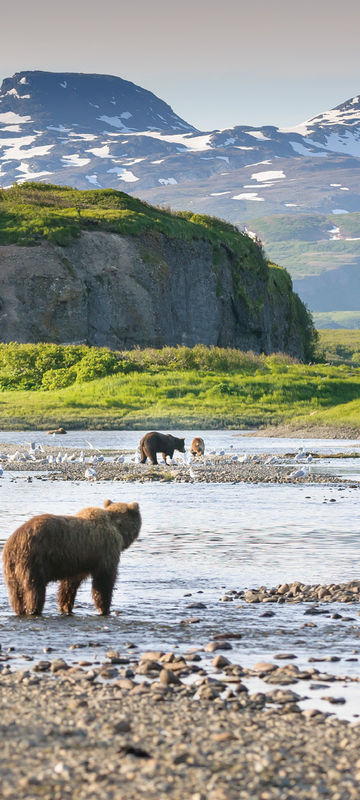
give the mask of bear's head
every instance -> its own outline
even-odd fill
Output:
[[[136,502],[129,503],[119,502],[114,502],[107,498],[104,502],[104,509],[111,515],[111,519],[115,524],[121,534],[124,544],[123,550],[125,549],[138,537],[141,526],[141,517],[138,503]]]
[[[174,437],[175,439],[176,444],[175,447],[179,452],[185,453],[185,438],[178,438]]]

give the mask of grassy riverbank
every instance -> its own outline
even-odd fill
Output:
[[[160,350],[137,350],[117,353],[95,348],[12,344],[0,346],[0,408],[2,429],[45,429],[61,425],[67,428],[194,428],[244,428],[283,425],[311,428],[325,426],[360,431],[360,369],[345,365],[301,364],[284,355],[265,356],[218,348],[164,348]]]

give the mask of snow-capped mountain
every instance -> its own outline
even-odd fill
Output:
[[[309,120],[291,129],[281,129],[285,132],[293,131],[304,136],[309,144],[313,147],[317,147],[334,152],[360,157],[360,96],[356,96],[331,110],[324,112]]]
[[[360,210],[360,101],[357,97],[290,130],[267,126],[256,128],[244,125],[221,131],[201,132],[175,114],[171,107],[151,93],[136,85],[113,76],[25,71],[4,80],[0,92],[0,185],[8,186],[15,182],[39,180],[85,188],[113,187],[136,195],[151,202],[213,214],[238,222],[260,215],[314,211],[324,213]]]

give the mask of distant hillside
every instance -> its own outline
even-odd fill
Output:
[[[61,343],[78,342],[117,348],[203,343],[209,345],[237,347],[262,352],[284,351],[300,358],[312,358],[315,335],[311,318],[292,288],[291,279],[285,270],[267,262],[259,245],[232,225],[214,218],[186,213],[171,214],[111,189],[82,191],[45,184],[29,183],[0,193],[0,251],[1,341],[50,341]]]
[[[246,229],[256,234],[262,242],[269,257],[282,264],[288,269],[294,281],[294,287],[312,311],[324,312],[337,311],[360,311],[360,213],[325,215],[309,214],[293,217],[281,215],[254,219],[247,223]]]

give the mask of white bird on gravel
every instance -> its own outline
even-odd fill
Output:
[[[81,463],[85,463],[85,458],[84,453],[82,450],[80,453],[79,460],[78,458],[80,464]]]
[[[113,463],[120,464],[124,463],[125,459],[125,456],[123,455],[119,456],[116,456]]]
[[[68,456],[68,461],[71,462],[75,462],[76,460],[76,455],[77,454],[73,453],[72,454]]]
[[[220,456],[224,456],[225,454],[225,450],[220,450],[219,453]]]
[[[246,452],[244,455],[238,457],[239,464],[240,463],[247,463],[245,462],[249,461],[249,456]]]
[[[306,458],[307,455],[303,447],[300,447],[298,452],[296,456],[295,457],[295,461],[299,461],[298,462]]]
[[[311,453],[307,456],[306,460],[308,463],[312,462],[313,458],[311,454]]]
[[[56,463],[62,463],[63,459],[63,457],[61,453],[59,451],[58,454],[55,459]]]
[[[85,478],[89,480],[95,480],[96,478],[96,474],[95,470],[90,467],[86,469],[85,474]]]
[[[36,442],[28,442],[24,443],[28,446],[28,450],[30,452],[28,453],[35,452],[36,448]]]
[[[302,467],[302,468],[295,470],[291,473],[290,473],[289,477],[294,479],[306,477],[308,473],[308,470],[306,466]]]
[[[192,479],[196,479],[196,474],[193,469],[191,465],[190,464],[189,474]]]
[[[277,458],[274,456],[270,456],[264,461],[265,465],[270,465],[276,463],[277,463]]]
[[[47,458],[47,463],[50,464],[54,463],[54,459],[53,455],[49,455]]]
[[[101,454],[98,458],[99,459],[97,459],[99,463],[103,463],[105,461],[105,457]]]

